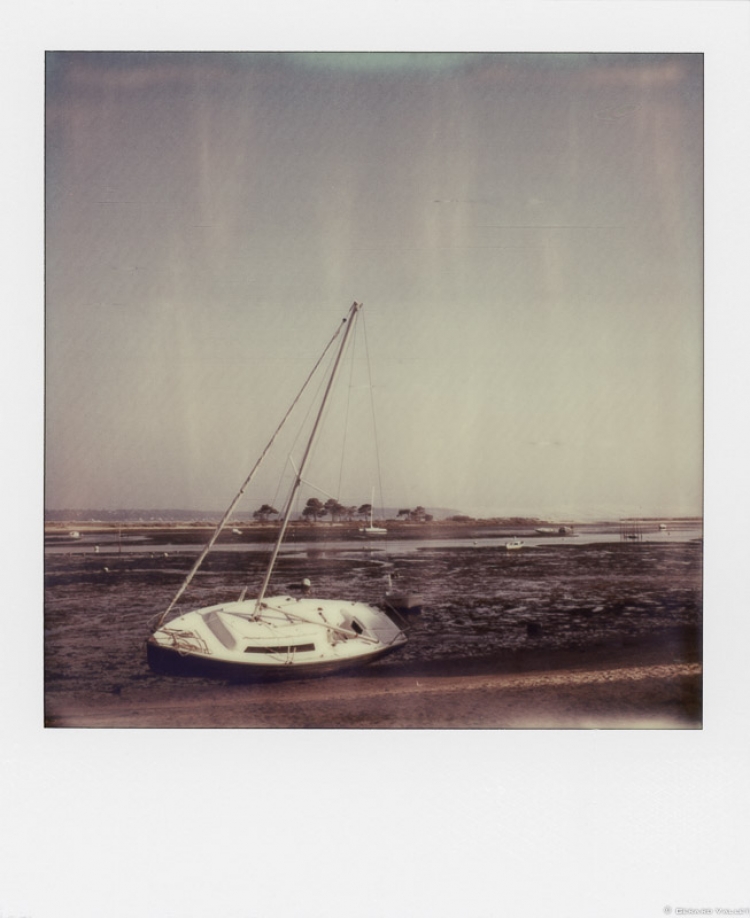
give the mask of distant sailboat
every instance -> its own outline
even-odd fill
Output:
[[[368,537],[377,537],[386,536],[388,531],[387,528],[375,526],[373,517],[374,507],[373,509],[374,494],[373,490],[373,496],[370,505],[370,519],[369,526],[360,528],[359,532]]]
[[[329,396],[361,305],[355,302],[324,351],[318,363],[279,426],[167,610],[160,615],[147,642],[148,663],[158,673],[211,675],[234,678],[267,678],[324,674],[372,661],[401,648],[408,638],[388,612],[365,603],[347,600],[285,595],[265,596]],[[244,589],[236,601],[224,602],[190,611],[168,621],[170,613],[230,517],[250,481],[313,375],[343,328],[344,333],[334,359],[301,462],[288,498],[279,534],[257,597],[246,600]]]

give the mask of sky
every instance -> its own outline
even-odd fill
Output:
[[[525,515],[551,519],[701,514],[702,503],[703,415],[703,56],[698,53],[51,53],[46,53],[46,298],[45,500],[47,508],[174,508],[224,510],[353,300],[363,302],[380,472],[363,463],[334,494],[340,453],[319,447],[318,485],[345,503],[366,503],[379,476],[383,506],[444,508],[474,515]],[[252,510],[276,496],[284,455],[253,484],[241,509]]]

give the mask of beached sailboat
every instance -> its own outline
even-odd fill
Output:
[[[147,641],[148,663],[155,672],[173,674],[199,674],[233,678],[267,678],[324,674],[373,661],[402,647],[407,639],[396,619],[379,608],[362,602],[287,595],[265,596],[267,591],[292,511],[332,388],[362,305],[354,302],[290,408],[166,611],[159,616]],[[190,611],[170,619],[174,607],[226,524],[259,466],[318,367],[343,329],[343,334],[334,358],[306,447],[288,498],[279,532],[257,597],[248,599],[244,589],[238,599]]]

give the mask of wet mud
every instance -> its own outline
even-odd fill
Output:
[[[408,644],[398,653],[353,674],[326,678],[340,694],[355,684],[374,687],[386,680],[463,679],[480,676],[662,663],[700,664],[702,636],[702,542],[666,543],[542,544],[526,551],[508,552],[493,546],[437,547],[416,551],[319,550],[294,553],[280,557],[270,592],[280,591],[308,576],[315,594],[380,603],[389,572],[396,587],[417,591],[423,598],[423,612],[411,621]],[[65,722],[53,712],[65,709],[67,699],[79,706],[137,691],[142,698],[177,697],[190,688],[216,686],[211,680],[156,676],[146,665],[145,644],[150,622],[166,608],[196,556],[179,550],[172,552],[48,555],[45,561],[45,694],[48,724]],[[180,602],[180,610],[236,598],[244,585],[256,590],[268,557],[265,549],[212,553]],[[700,720],[699,694],[694,677],[692,691],[672,699],[687,720]],[[435,710],[421,726],[441,725],[440,711]]]

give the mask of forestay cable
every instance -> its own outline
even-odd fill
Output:
[[[199,556],[186,578],[168,607],[159,617],[152,630],[157,630],[163,623],[185,591],[207,555],[213,546],[268,452],[282,429],[329,350],[341,332],[345,323],[341,323],[321,354],[271,438],[220,521],[211,537]]]

